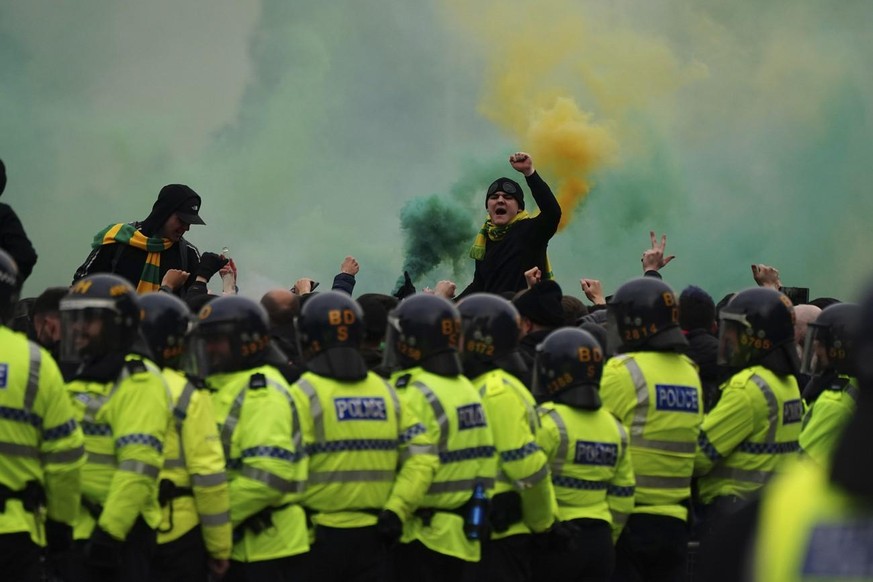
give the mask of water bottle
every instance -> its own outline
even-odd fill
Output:
[[[466,537],[470,540],[480,540],[485,529],[485,523],[488,518],[488,497],[484,485],[481,481],[477,481],[475,485],[472,497],[470,501],[464,527]]]

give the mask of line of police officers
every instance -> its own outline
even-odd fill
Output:
[[[723,518],[770,479],[782,459],[797,454],[804,409],[794,374],[799,363],[793,347],[793,308],[784,296],[767,288],[740,292],[721,314],[721,358],[739,371],[722,388],[720,403],[704,418],[700,382],[694,365],[684,354],[675,293],[657,278],[634,279],[618,289],[609,307],[609,339],[621,353],[607,361],[603,347],[586,331],[568,328],[554,332],[540,345],[531,391],[506,370],[516,370],[519,317],[511,303],[495,295],[473,295],[456,305],[432,295],[412,295],[390,313],[385,361],[396,373],[387,381],[368,370],[358,350],[363,334],[362,310],[349,296],[334,291],[309,297],[296,324],[307,371],[290,387],[277,370],[265,313],[258,304],[236,295],[214,299],[199,312],[192,330],[186,304],[167,294],[139,296],[120,277],[102,274],[79,280],[61,303],[63,359],[80,363],[76,378],[65,386],[51,357],[22,336],[0,326],[0,566],[8,580],[40,580],[45,568],[64,580],[412,580],[679,580],[684,579],[692,480],[695,476],[709,524]],[[5,323],[17,298],[17,267],[0,251],[0,305]],[[818,410],[850,397],[851,378],[842,372],[833,398],[820,399],[809,427],[834,422]],[[820,366],[846,359],[846,343],[828,349],[829,331],[810,344]]]

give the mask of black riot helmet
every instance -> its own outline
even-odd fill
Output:
[[[264,365],[267,361],[271,346],[267,314],[263,307],[251,299],[235,295],[220,297],[204,305],[198,314],[189,337],[186,355],[193,364],[188,370],[203,378],[215,374],[242,371]]]
[[[385,365],[388,369],[397,370],[420,366],[427,371],[444,376],[455,376],[461,374],[461,368],[459,355],[461,328],[461,318],[457,308],[448,300],[432,294],[418,293],[404,299],[388,316],[385,347]]]
[[[794,342],[795,313],[791,301],[783,294],[771,288],[757,287],[738,292],[720,312],[718,364],[736,368],[743,368],[753,365],[762,365],[781,375],[798,373],[800,362]]]
[[[829,370],[851,376],[855,376],[854,346],[855,338],[858,332],[860,314],[860,305],[852,303],[838,303],[830,306],[823,310],[816,319],[808,325],[803,354],[801,372],[805,374],[820,375]]]
[[[127,280],[116,275],[102,273],[88,276],[77,281],[59,304],[61,323],[60,360],[74,363],[89,363],[110,354],[127,354],[139,336],[140,312],[138,295]]]
[[[147,342],[157,364],[162,367],[181,369],[181,357],[183,353],[186,336],[192,324],[192,315],[187,305],[181,299],[169,293],[157,292],[143,295],[139,299],[141,311],[141,330]]]
[[[532,392],[539,401],[553,401],[582,409],[595,410],[601,407],[599,388],[604,362],[604,355],[601,345],[592,334],[577,328],[562,328],[551,333],[536,347]]]
[[[499,367],[512,372],[526,369],[517,350],[520,332],[520,315],[511,302],[499,296],[485,293],[475,293],[459,302],[458,307],[461,317],[463,337],[461,356],[466,375],[470,378]]]
[[[688,344],[679,326],[678,300],[673,290],[661,280],[654,277],[641,277],[630,280],[618,288],[607,307],[607,325],[610,353],[638,351],[684,351]]]
[[[0,324],[5,325],[9,323],[12,317],[17,302],[19,297],[20,288],[18,280],[19,274],[18,268],[13,258],[6,252],[0,249]]]
[[[348,294],[336,291],[328,291],[308,298],[295,322],[299,350],[304,359],[307,368],[315,374],[343,381],[358,381],[366,378],[368,370],[363,358],[359,351],[365,334],[362,309]]]

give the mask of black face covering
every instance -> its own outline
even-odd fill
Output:
[[[449,377],[453,377],[462,374],[462,370],[459,355],[455,352],[443,352],[434,355],[422,361],[421,366],[424,370],[440,376]]]
[[[106,383],[116,380],[125,364],[125,354],[118,352],[113,352],[98,358],[83,362],[75,374],[73,379],[78,380]]]
[[[762,358],[756,363],[766,368],[775,374],[783,376],[790,375],[796,375],[800,373],[800,362],[793,344],[793,343],[780,346],[774,349]],[[749,364],[754,365],[755,361]]]
[[[317,375],[340,381],[361,381],[367,377],[368,369],[363,358],[358,351],[350,348],[334,348],[318,353],[304,362],[307,369]]]

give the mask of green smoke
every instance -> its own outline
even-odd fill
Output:
[[[508,165],[494,160],[469,159],[463,162],[457,181],[450,187],[447,194],[413,198],[405,203],[399,215],[404,244],[404,269],[417,286],[433,286],[438,280],[446,278],[456,281],[460,289],[472,275],[473,261],[469,257],[469,250],[480,227],[486,216],[484,208],[484,193],[489,183],[501,175],[507,173]],[[402,275],[398,280],[398,286],[404,282]]]
[[[460,272],[464,252],[471,244],[476,231],[468,212],[462,207],[437,195],[432,195],[425,198],[411,200],[405,204],[400,213],[401,226],[404,240],[404,259],[403,270],[409,274],[413,282],[417,282],[443,262],[450,264],[454,272]]]

